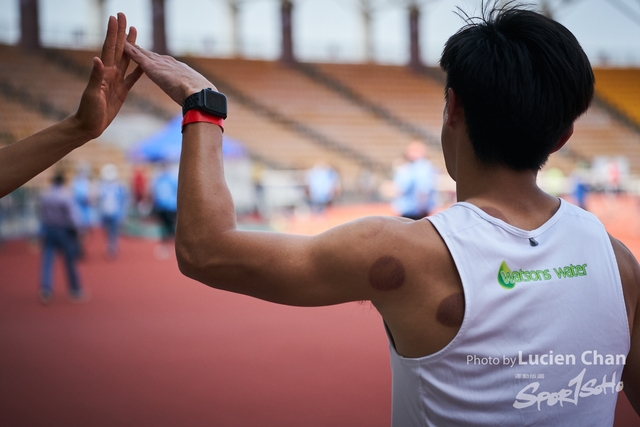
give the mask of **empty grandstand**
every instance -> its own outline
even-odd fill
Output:
[[[367,64],[307,64],[295,66],[266,61],[188,57],[182,59],[206,75],[229,95],[231,112],[226,133],[245,144],[252,157],[276,168],[305,169],[321,158],[334,165],[343,175],[347,188],[353,189],[361,172],[368,169],[383,179],[388,175],[394,159],[401,155],[403,147],[413,138],[420,138],[429,143],[435,163],[442,167],[443,163],[437,142],[444,98],[443,82],[426,73],[415,73],[404,67]],[[0,95],[3,100],[0,134],[4,143],[9,143],[45,127],[75,110],[95,52],[45,49],[33,52],[10,46],[0,46]],[[598,100],[588,113],[577,122],[575,134],[567,148],[551,158],[549,166],[558,166],[568,174],[579,160],[591,161],[595,156],[623,156],[628,158],[631,173],[640,174],[640,134],[636,125],[638,92],[637,71],[596,69]],[[159,120],[167,120],[181,109],[144,77],[134,89],[121,115],[148,115]],[[118,160],[118,144],[103,137],[72,155],[100,164]],[[605,79],[617,74],[628,76],[628,83],[623,90],[615,89],[616,78]],[[48,79],[40,78],[43,69]],[[614,114],[613,107],[622,114]]]
[[[402,155],[403,148],[412,140],[423,140],[430,148],[430,159],[443,171],[444,165],[439,144],[439,136],[444,94],[443,77],[438,68],[422,66],[417,38],[412,35],[410,66],[363,63],[313,63],[297,61],[291,43],[292,32],[283,24],[290,17],[292,2],[282,1],[282,54],[280,60],[254,60],[237,57],[217,58],[188,55],[180,58],[204,74],[229,96],[230,116],[227,123],[227,135],[244,144],[251,159],[263,168],[288,171],[303,170],[322,160],[332,165],[342,175],[345,196],[356,195],[363,176],[372,177],[377,186],[390,177],[394,161]],[[47,126],[74,111],[85,83],[95,51],[63,48],[43,48],[37,28],[37,2],[23,10],[20,46],[0,45],[0,96],[3,100],[0,118],[0,143],[7,144]],[[622,158],[630,174],[640,174],[640,113],[638,109],[640,72],[634,68],[597,68],[597,99],[590,111],[578,120],[572,142],[549,160],[547,168],[558,168],[566,175],[571,173],[579,162],[591,163],[596,159]],[[126,150],[136,139],[134,134],[144,132],[146,122],[149,134],[180,112],[180,108],[144,76],[133,89],[113,130],[71,154],[61,167],[80,161],[90,161],[96,170],[104,163],[118,163],[126,176],[130,167],[126,161]],[[154,19],[154,46],[159,52],[168,50],[163,19]],[[422,6],[429,2],[410,2],[409,27],[413,28]],[[544,7],[558,7],[575,2],[544,2]],[[164,2],[157,1],[154,16],[164,12]],[[39,185],[43,179],[39,176],[30,185]]]

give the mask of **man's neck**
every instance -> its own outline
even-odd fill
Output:
[[[464,201],[473,204],[491,215],[519,228],[527,230],[532,230],[542,225],[556,212],[560,205],[558,199],[546,193],[539,188],[536,182],[537,173],[533,171],[517,171],[502,167],[490,167],[476,164],[465,169],[465,173],[458,175],[457,184],[457,195],[458,201]]]

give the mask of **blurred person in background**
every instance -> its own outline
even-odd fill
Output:
[[[85,255],[85,235],[90,232],[91,228],[94,224],[95,212],[95,187],[91,177],[91,165],[87,163],[81,163],[77,165],[77,171],[75,176],[71,182],[71,187],[75,201],[80,211],[80,216],[82,223],[82,231],[79,237],[79,258],[82,259]]]
[[[107,238],[106,256],[110,259],[115,259],[118,253],[118,242],[121,224],[126,217],[128,196],[126,186],[119,178],[119,171],[117,166],[113,164],[107,164],[102,167],[101,172],[101,181],[99,187],[99,192],[98,203],[101,222]]]
[[[605,190],[607,194],[612,195],[616,195],[620,192],[621,188],[621,173],[620,166],[616,158],[610,160],[607,166],[606,173],[606,185]]]
[[[583,161],[579,161],[575,169],[570,176],[572,188],[573,196],[577,205],[583,209],[587,210],[586,205],[586,199],[589,192],[590,174],[590,170],[588,164]]]
[[[312,168],[308,170],[305,176],[305,182],[308,200],[312,213],[323,213],[330,204],[339,196],[341,187],[339,174],[327,163],[322,161],[315,164]]]
[[[378,195],[378,189],[380,185],[376,176],[369,168],[362,168],[358,175],[357,186],[359,195],[367,202],[375,202],[379,200]]]
[[[131,184],[132,195],[133,197],[133,202],[135,206],[135,213],[140,216],[145,216],[149,214],[150,207],[148,197],[148,181],[145,169],[139,166],[134,169]]]
[[[39,218],[41,222],[42,254],[40,289],[40,301],[44,304],[50,304],[53,295],[52,284],[54,257],[56,252],[63,256],[67,276],[69,291],[69,297],[74,301],[84,301],[86,296],[81,287],[77,266],[79,251],[78,235],[82,226],[81,214],[70,189],[65,186],[65,176],[61,173],[56,173],[53,178],[51,187],[41,195],[39,210]]]
[[[427,158],[427,148],[421,141],[415,141],[406,146],[403,162],[396,168],[393,181],[396,194],[396,198],[392,203],[392,207],[397,214],[403,217],[416,220],[421,219],[429,215],[435,206],[435,197],[436,175],[433,165]]]
[[[262,220],[265,213],[265,194],[263,180],[265,165],[259,161],[253,161],[251,169],[251,179],[253,186],[255,197],[253,215],[255,219]]]
[[[13,209],[14,204],[13,195],[11,194],[5,197],[0,198],[0,248],[5,240],[4,232],[5,222],[10,215]]]
[[[152,184],[152,194],[153,212],[159,221],[161,234],[161,240],[160,245],[156,247],[155,254],[157,258],[162,259],[168,258],[171,254],[175,233],[177,210],[178,177],[177,168],[164,163],[161,167]]]

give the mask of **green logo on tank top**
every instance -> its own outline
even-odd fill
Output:
[[[587,275],[586,264],[581,264],[575,265],[571,264],[567,266],[549,269],[545,269],[529,270],[521,269],[514,271],[509,268],[504,260],[498,270],[497,278],[499,285],[506,289],[513,289],[517,283],[524,282],[529,282],[548,281],[554,279],[550,272],[552,269],[558,279],[565,279],[578,277]]]

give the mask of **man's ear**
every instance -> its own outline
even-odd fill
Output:
[[[562,135],[555,147],[554,147],[550,153],[554,153],[561,149],[571,137],[574,131],[574,124],[572,123],[568,130]]]
[[[464,118],[463,108],[459,98],[452,88],[447,88],[447,101],[445,106],[444,117],[444,125],[451,126],[458,121]]]

